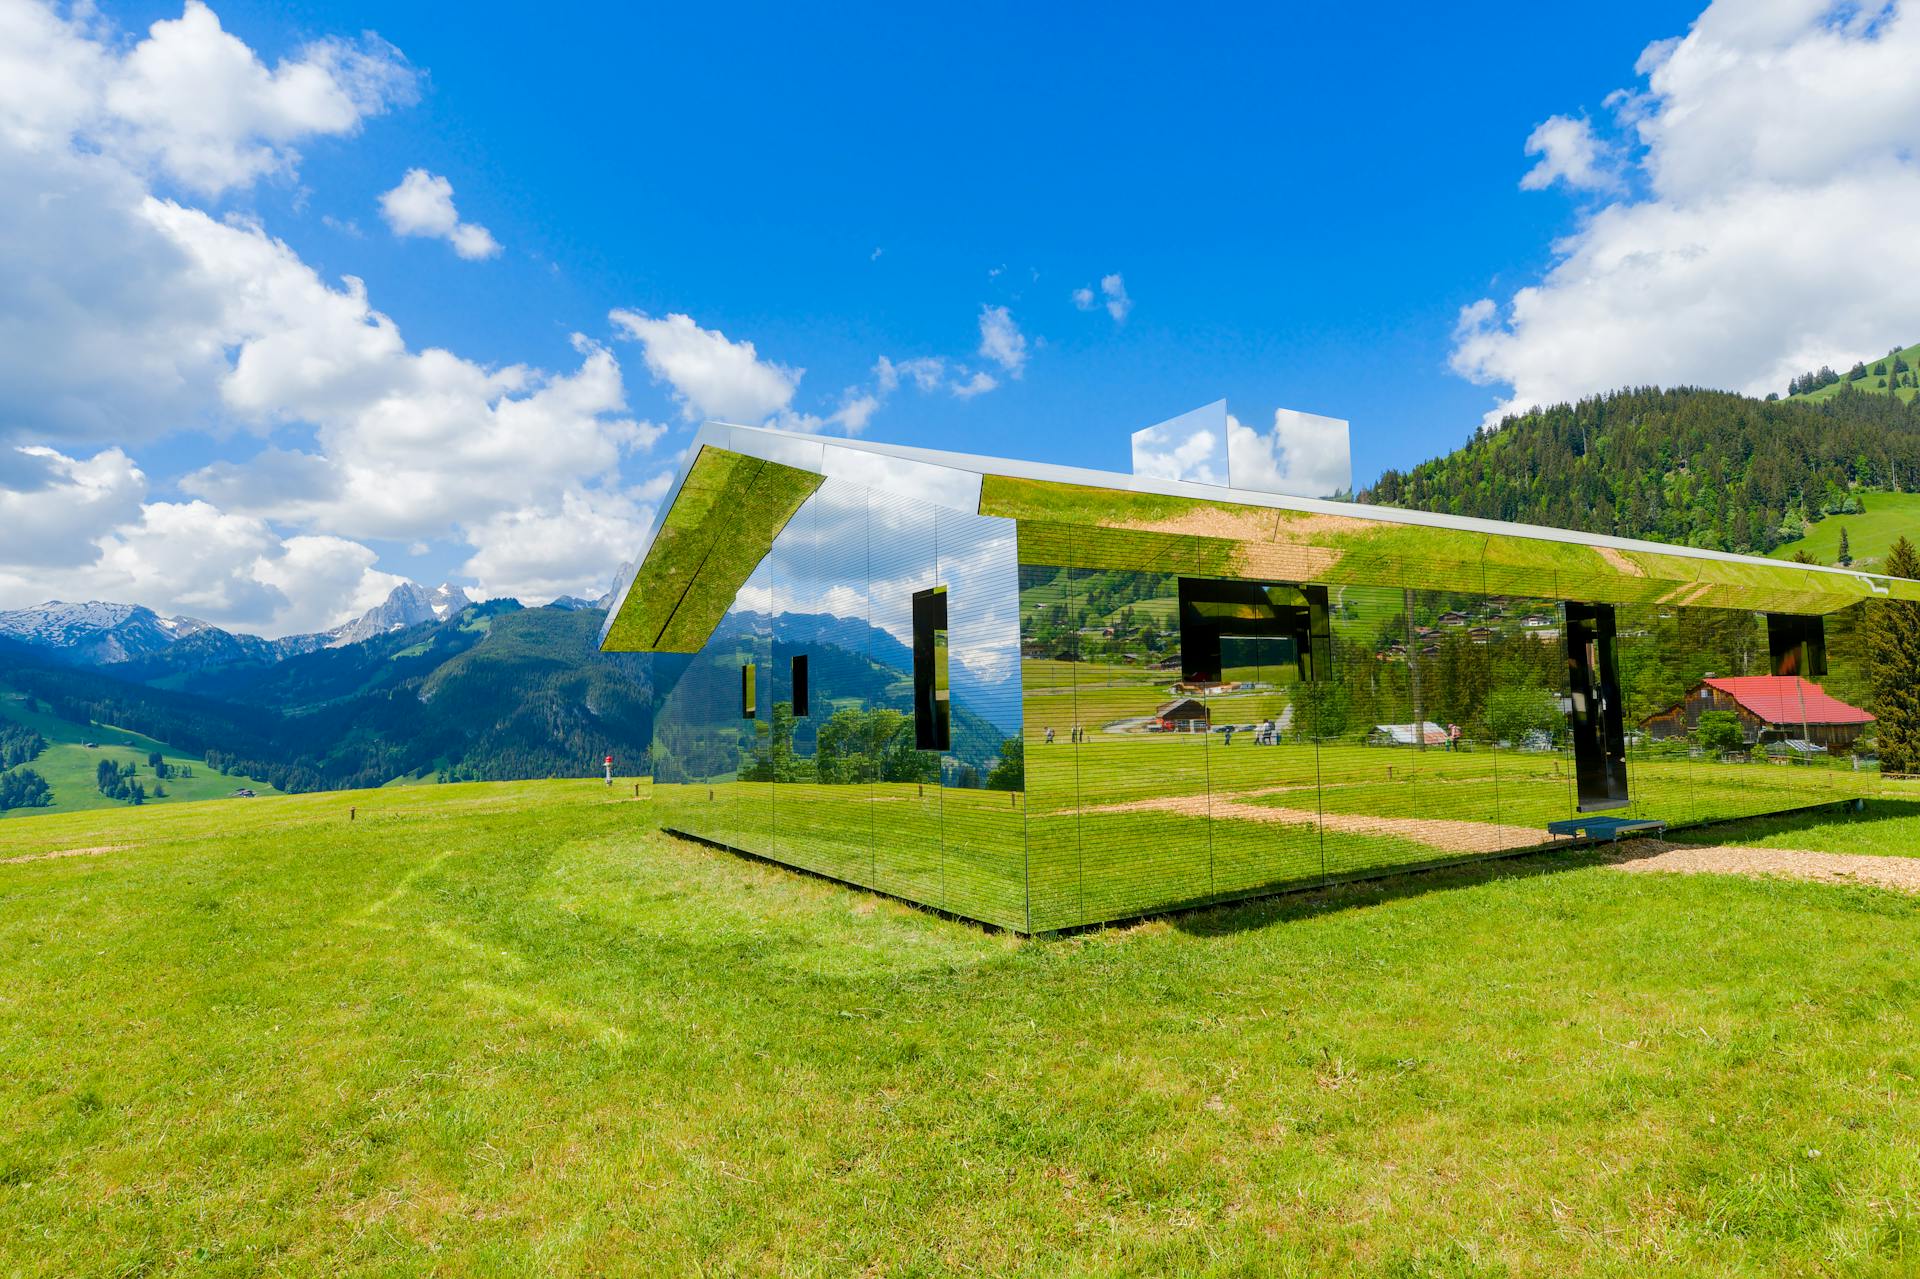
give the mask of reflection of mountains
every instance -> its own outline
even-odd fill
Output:
[[[909,647],[892,634],[861,619],[824,614],[785,614],[773,619],[758,613],[729,613],[716,632],[716,638],[742,639],[751,634],[765,635],[769,627],[776,643],[808,646],[812,655],[808,671],[814,698],[827,699],[859,697],[872,705],[893,705],[905,710],[911,706],[912,655]],[[1000,705],[982,706],[961,698],[952,707],[953,755],[976,764],[999,757],[1002,740],[1021,733],[1018,696],[1009,696]]]

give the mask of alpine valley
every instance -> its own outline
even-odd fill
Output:
[[[459,587],[401,584],[376,608],[331,631],[269,640],[123,603],[55,603],[0,613],[0,739],[19,742],[14,763],[46,777],[54,793],[39,811],[114,803],[94,782],[97,762],[138,769],[143,802],[198,794],[224,773],[218,793],[249,789],[299,791],[426,781],[594,775],[608,753],[626,773],[641,769],[650,732],[651,686],[645,658],[597,652],[596,640],[609,600],[566,599],[531,609],[506,599],[474,603]]]

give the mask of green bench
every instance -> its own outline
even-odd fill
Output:
[[[1599,816],[1584,816],[1547,823],[1547,830],[1552,837],[1566,836],[1572,838],[1583,836],[1596,842],[1617,842],[1623,838],[1645,834],[1662,834],[1666,828],[1666,822],[1658,819],[1633,819]]]

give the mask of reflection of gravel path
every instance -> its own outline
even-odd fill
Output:
[[[44,852],[0,858],[0,864],[16,864],[44,860],[97,855],[130,847],[127,845],[102,845]]]
[[[1291,825],[1319,824],[1338,833],[1385,836],[1416,842],[1447,852],[1470,853],[1504,851],[1546,842],[1546,831],[1537,828],[1445,819],[1401,818],[1340,813],[1325,813],[1248,804],[1226,796],[1174,796],[1099,806],[1084,810],[1088,813],[1163,812],[1186,816],[1222,818]]]
[[[1638,839],[1622,845],[1615,869],[1638,873],[1702,873],[1774,876],[1829,883],[1863,883],[1909,893],[1920,892],[1920,859],[1892,856],[1854,855],[1759,847],[1681,845],[1653,839]]]

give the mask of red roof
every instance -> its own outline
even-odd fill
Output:
[[[1812,682],[1797,676],[1746,676],[1704,679],[1703,683],[1727,694],[1748,711],[1768,723],[1788,725],[1801,724],[1862,724],[1874,722],[1875,717],[1867,712],[1834,698]]]

